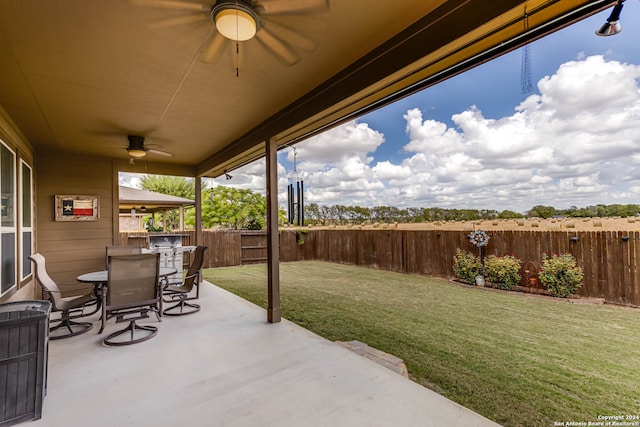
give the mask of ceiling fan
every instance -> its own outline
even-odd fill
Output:
[[[271,16],[282,15],[302,15],[315,13],[329,8],[329,0],[216,0],[212,6],[210,2],[194,2],[186,0],[128,0],[132,5],[173,10],[180,14],[149,24],[148,28],[161,29],[179,25],[192,24],[207,21],[214,26],[202,46],[199,58],[201,62],[212,63],[220,52],[229,41],[237,43],[250,41],[254,38],[284,64],[293,65],[301,59],[295,50],[311,51],[315,49],[315,43],[305,36],[270,19]]]
[[[149,153],[161,155],[162,156],[171,157],[175,154],[153,148],[151,149],[152,145],[145,145],[145,139],[143,136],[135,135],[129,135],[127,136],[129,143],[126,149],[129,155],[134,158],[138,158],[145,157]]]

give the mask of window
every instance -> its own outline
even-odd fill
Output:
[[[33,186],[32,181],[32,169],[23,161],[21,161],[21,200],[21,220],[20,224],[21,236],[20,246],[21,250],[20,265],[21,263],[20,276],[21,280],[26,279],[31,273],[32,265],[28,258],[33,252],[33,241],[32,220],[33,216],[32,203]]]
[[[15,209],[16,203],[15,162],[16,154],[2,143],[0,146],[0,184],[1,206],[0,235],[0,295],[3,295],[11,289],[16,286],[16,217]]]

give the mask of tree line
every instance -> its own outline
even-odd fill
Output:
[[[601,204],[579,208],[575,206],[564,209],[557,209],[553,206],[537,205],[523,214],[511,210],[473,209],[463,209],[432,207],[420,207],[400,208],[389,206],[377,206],[373,207],[334,205],[321,205],[312,202],[304,207],[305,224],[325,225],[336,224],[362,224],[370,222],[391,223],[414,223],[434,221],[462,221],[523,218],[528,217],[546,218],[561,217],[575,218],[594,217],[623,217],[638,216],[640,212],[640,205],[632,204]],[[203,227],[208,228],[251,229],[264,229],[266,225],[266,198],[259,193],[244,189],[239,189],[232,187],[218,186],[214,188],[203,188],[202,201],[202,211]],[[193,180],[179,177],[144,175],[141,180],[141,188],[147,190],[195,200],[195,186]],[[167,215],[168,229],[177,229],[178,217],[177,211]],[[195,226],[195,215],[192,210],[185,213],[185,225]],[[282,207],[279,211],[279,223],[284,223],[286,219],[286,212]]]
[[[435,221],[448,221],[452,220],[461,221],[502,219],[512,219],[530,217],[534,217],[546,219],[556,217],[578,218],[591,217],[627,217],[640,215],[640,205],[632,204],[623,205],[619,204],[606,205],[601,204],[580,208],[573,206],[566,209],[557,209],[552,206],[538,205],[533,207],[524,214],[509,210],[440,208],[436,207],[420,208],[422,207],[401,208],[386,206],[365,207],[357,206],[333,205],[329,206],[313,203],[305,206],[305,222],[321,225],[354,223],[352,224],[361,224],[369,222],[392,223],[411,223]]]

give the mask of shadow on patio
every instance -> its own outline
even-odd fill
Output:
[[[96,334],[98,323],[96,316],[93,330],[83,335],[49,343],[49,363],[48,390],[41,419],[33,424],[45,426],[252,426],[261,425],[294,426],[487,426],[496,424],[449,400],[373,362],[285,320],[278,324],[268,324],[263,309],[206,282],[201,285],[201,311],[193,315],[164,319],[155,338],[137,345],[121,347],[106,347],[101,344],[105,334],[122,327],[111,320],[102,336]],[[158,324],[153,315],[148,321]]]

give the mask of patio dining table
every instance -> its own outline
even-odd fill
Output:
[[[108,281],[108,270],[101,270],[82,274],[77,277],[77,281],[87,283],[92,283],[95,285],[101,286],[105,285]],[[168,267],[159,267],[159,277],[162,279],[170,275],[177,273],[177,269]]]

